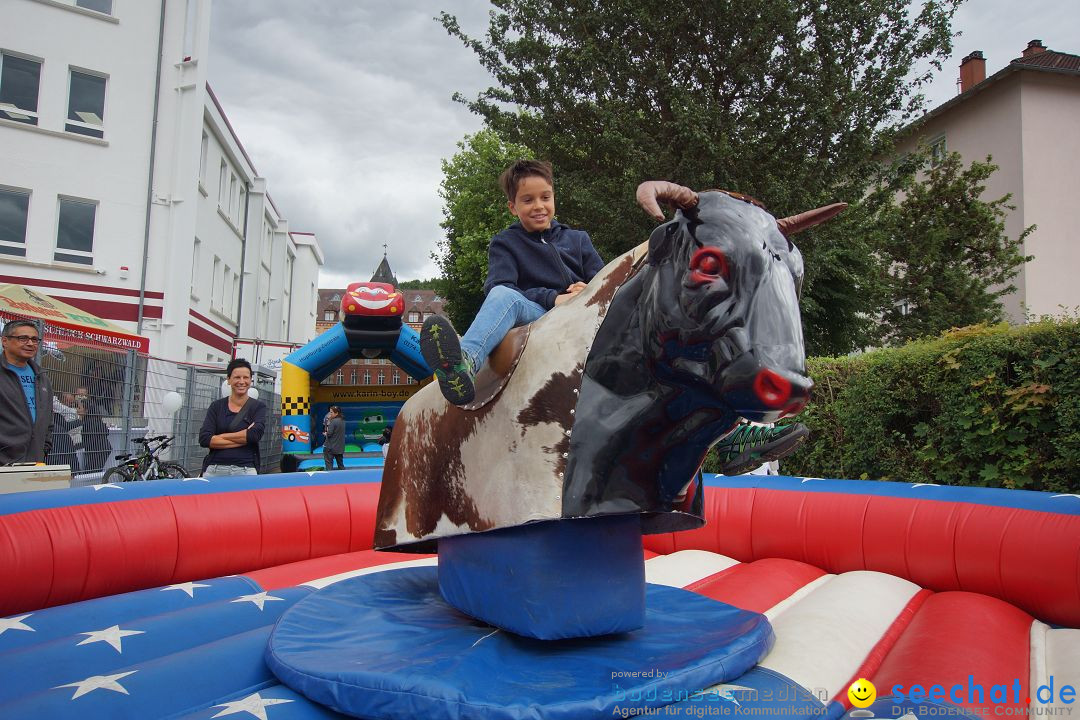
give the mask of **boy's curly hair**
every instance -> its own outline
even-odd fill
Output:
[[[499,185],[510,202],[515,200],[519,183],[527,177],[538,176],[546,180],[549,184],[553,185],[553,170],[550,162],[531,159],[519,159],[502,172],[499,178]]]

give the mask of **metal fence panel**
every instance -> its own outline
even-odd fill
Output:
[[[49,377],[54,395],[53,447],[47,460],[51,463],[71,465],[74,487],[98,483],[109,469],[117,464],[116,454],[137,452],[141,447],[132,440],[148,436],[171,435],[175,440],[159,457],[181,463],[193,477],[199,475],[207,450],[199,445],[199,431],[210,403],[223,395],[224,371],[220,368],[173,361],[81,342],[59,341],[46,337],[39,350],[38,361]],[[257,374],[252,385],[269,410],[265,432],[260,443],[261,473],[276,472],[281,459],[280,398],[274,391],[274,378]],[[170,412],[169,394],[179,394],[179,408]]]

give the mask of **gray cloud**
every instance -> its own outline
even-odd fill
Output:
[[[957,94],[956,82],[959,76],[959,66],[963,57],[976,50],[982,51],[986,60],[988,76],[1003,68],[1012,60],[1019,57],[1030,39],[1041,39],[1048,49],[1075,54],[1080,52],[1080,3],[1056,0],[968,0],[957,12],[952,26],[961,33],[953,42],[954,52],[934,78],[933,85],[925,92],[931,108],[949,100]]]
[[[379,262],[386,242],[392,267],[401,279],[435,276],[436,270],[429,257],[441,235],[440,161],[454,154],[458,140],[480,128],[480,120],[450,98],[456,90],[471,96],[491,82],[470,51],[448,35],[434,18],[443,8],[458,16],[463,26],[475,32],[486,27],[486,6],[473,2],[352,2],[340,0],[301,4],[289,1],[218,0],[213,7],[209,80],[260,173],[269,179],[270,194],[294,230],[316,232],[327,258],[320,283],[326,288],[368,278]]]
[[[328,258],[319,284],[329,288],[369,277],[381,259],[383,242],[388,245],[391,264],[400,279],[427,278],[437,274],[430,256],[441,236],[440,161],[454,154],[458,140],[480,128],[480,119],[450,97],[457,90],[469,98],[492,83],[473,53],[447,34],[433,18],[443,9],[455,15],[469,35],[482,36],[487,26],[488,3],[476,0],[321,0],[305,4],[289,0],[215,0],[213,10],[209,79],[259,172],[269,180],[270,193],[294,230],[316,232]],[[974,49],[984,51],[989,75],[1020,54],[1029,39],[1040,38],[1051,49],[1078,53],[1080,47],[1070,46],[1080,35],[1080,3],[1049,0],[970,0],[959,10],[954,27],[963,33],[926,94],[932,108],[954,96],[960,59]]]

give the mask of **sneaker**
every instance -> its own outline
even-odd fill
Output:
[[[433,316],[425,320],[420,335],[420,349],[425,360],[432,369],[444,396],[448,402],[457,405],[467,405],[473,401],[475,394],[474,380],[475,372],[469,360],[461,351],[460,340],[452,324],[447,318],[440,316]]]
[[[805,442],[809,434],[808,428],[801,423],[797,423],[774,427],[744,423],[739,425],[720,440],[715,447],[721,463],[721,474],[729,476],[743,474],[767,462],[778,460],[788,455]]]

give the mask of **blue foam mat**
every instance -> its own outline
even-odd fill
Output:
[[[674,587],[647,585],[645,627],[640,631],[592,638],[551,641],[524,638],[484,625],[450,607],[439,594],[436,568],[424,567],[369,574],[334,584],[297,602],[277,623],[266,649],[266,663],[282,682],[302,694],[333,709],[361,718],[483,718],[576,720],[585,717],[610,716],[616,707],[626,704],[627,693],[638,693],[642,706],[660,707],[671,703],[671,694],[691,692],[740,676],[756,664],[773,645],[773,632],[766,618]]]

